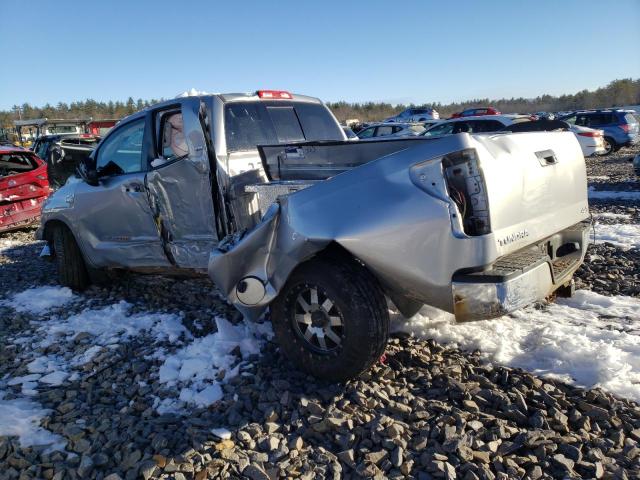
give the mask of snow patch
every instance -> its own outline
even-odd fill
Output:
[[[68,287],[48,286],[31,288],[16,294],[7,301],[1,302],[19,312],[28,312],[34,314],[42,314],[53,308],[60,307],[78,299]]]
[[[640,224],[605,224],[599,223],[595,225],[595,234],[596,242],[609,242],[623,249],[640,248]]]
[[[0,391],[0,436],[15,436],[19,437],[20,446],[24,447],[46,445],[50,445],[49,450],[62,450],[67,442],[61,437],[41,427],[40,422],[50,411],[43,408],[38,404],[29,399],[21,399],[4,400],[5,392]]]
[[[551,376],[588,388],[599,386],[615,394],[640,401],[640,299],[622,296],[607,297],[590,291],[581,290],[572,299],[559,299],[558,304],[552,304],[541,310],[529,307],[497,319],[464,323],[456,323],[452,314],[426,306],[413,318],[394,324],[395,330],[408,332],[423,338],[432,338],[439,342],[450,343],[469,352],[478,349],[487,360],[527,370],[538,375]]]
[[[201,91],[194,88],[190,89],[185,91],[177,95],[176,98],[180,98],[196,96],[209,95],[211,94],[205,91]]]
[[[184,327],[179,316],[172,314],[144,313],[131,313],[132,305],[123,300],[115,304],[99,309],[88,309],[64,319],[51,320],[43,324],[39,331],[47,336],[40,346],[46,346],[58,341],[62,337],[70,340],[78,334],[85,332],[94,337],[90,340],[96,346],[105,346],[114,345],[128,340],[144,331],[148,331],[158,341],[164,341],[175,342],[182,334],[189,335],[188,331]],[[84,353],[90,358],[99,351],[94,349],[90,354]]]
[[[630,214],[625,214],[609,212],[602,212],[600,213],[595,213],[594,212],[593,217],[597,219],[600,218],[619,219],[624,220],[628,220],[632,219]]]
[[[221,399],[223,394],[220,383],[239,374],[241,359],[245,360],[248,356],[259,353],[264,339],[272,337],[271,324],[243,323],[235,326],[224,318],[216,318],[217,332],[194,340],[187,346],[165,357],[159,371],[159,381],[169,387],[180,388],[179,398],[166,398],[160,402],[157,408],[160,413],[180,410],[183,404],[194,404],[199,407],[205,407]],[[240,358],[231,352],[238,350]]]

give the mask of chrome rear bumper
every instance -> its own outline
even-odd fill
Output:
[[[570,283],[574,273],[583,262],[589,239],[590,220],[585,220],[541,242],[526,249],[498,260],[490,269],[480,272],[458,274],[454,275],[452,286],[454,313],[457,321],[465,321],[487,319],[497,317],[544,299],[557,289]],[[564,253],[567,249],[566,245],[574,245],[575,250],[558,257],[557,252]]]

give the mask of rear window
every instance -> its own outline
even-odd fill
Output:
[[[638,121],[638,120],[634,115],[630,113],[626,113],[624,117],[627,123],[637,123]]]
[[[280,101],[261,101],[257,102],[235,102],[225,105],[225,124],[227,148],[229,152],[255,149],[259,145],[269,145],[302,141],[343,140],[343,135],[339,126],[334,120],[327,108],[320,104],[284,102]]]
[[[0,154],[0,178],[23,173],[33,170],[38,166],[34,158],[29,153],[13,152],[12,153]]]

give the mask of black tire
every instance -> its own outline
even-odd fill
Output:
[[[604,145],[605,151],[602,155],[604,156],[609,155],[613,153],[619,149],[618,145],[617,144],[613,138],[609,137],[604,137]]]
[[[316,259],[303,264],[294,271],[278,296],[271,305],[271,316],[274,332],[283,352],[296,367],[320,379],[335,382],[341,382],[358,376],[380,358],[386,348],[389,332],[389,315],[386,300],[375,278],[361,265],[354,261]],[[312,326],[307,324],[304,334],[296,317],[305,317],[307,311],[300,302],[301,296],[309,300],[308,307],[314,309],[312,289],[316,288],[315,305],[320,309],[308,314],[310,320],[315,315],[324,316],[330,327],[335,329],[333,339],[337,334],[341,343],[337,343],[329,336],[324,337],[325,350],[319,345],[320,337],[314,333],[309,341],[304,336]],[[320,304],[322,298],[329,299],[333,305],[326,310],[324,301]],[[333,326],[334,319],[340,317],[342,326]]]
[[[59,283],[74,290],[81,291],[86,289],[90,284],[89,274],[81,252],[71,231],[66,226],[56,226],[53,230],[51,238],[58,272]]]

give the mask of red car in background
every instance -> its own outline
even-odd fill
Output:
[[[451,118],[455,118],[473,116],[496,115],[500,115],[501,112],[492,107],[484,107],[480,108],[475,108],[467,109],[461,112],[452,113]]]
[[[40,220],[42,203],[49,195],[51,191],[47,176],[47,168],[45,162],[32,152],[23,148],[6,146],[0,146],[0,232],[21,228]]]

